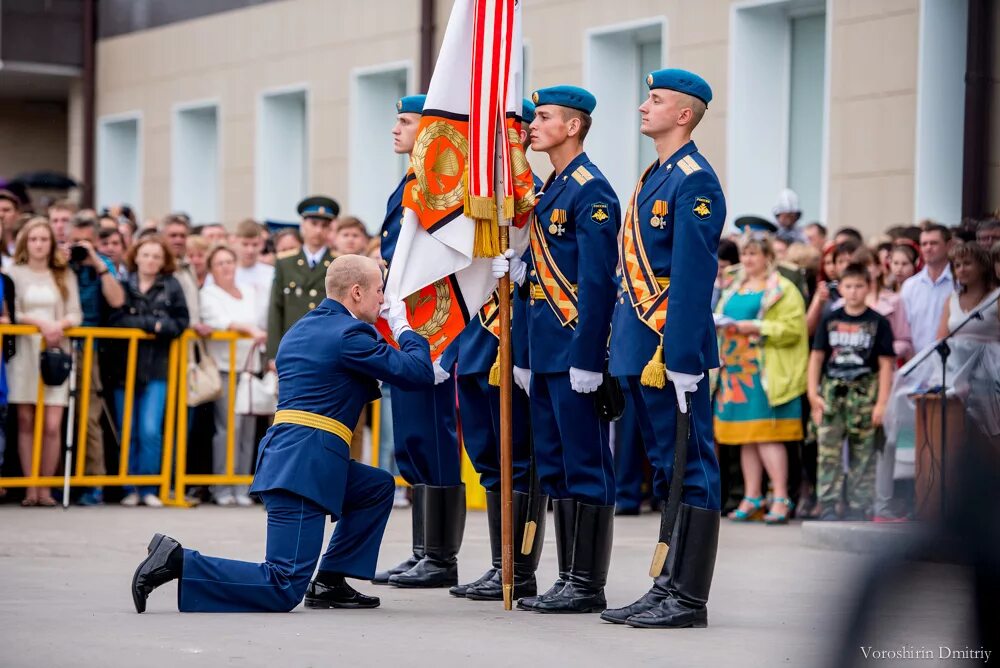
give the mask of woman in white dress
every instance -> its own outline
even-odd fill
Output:
[[[214,403],[213,472],[220,475],[226,473],[229,374],[247,370],[257,373],[260,369],[259,355],[252,354],[266,343],[266,323],[262,321],[264,312],[257,304],[256,293],[252,286],[236,283],[237,256],[228,246],[216,246],[207,256],[207,266],[213,280],[200,289],[201,321],[215,330],[240,332],[252,338],[237,341],[234,364],[230,364],[229,341],[209,341],[206,346],[219,368],[222,382],[222,394]],[[252,468],[256,419],[254,415],[236,415],[235,420],[233,473],[248,475]],[[246,486],[216,485],[213,490],[214,501],[221,506],[252,506]]]
[[[68,350],[69,343],[64,336],[64,329],[80,325],[82,318],[76,275],[68,268],[66,260],[56,247],[52,228],[46,219],[38,217],[29,221],[18,234],[14,255],[14,264],[8,272],[15,285],[15,313],[17,323],[37,326],[42,334],[17,337],[17,352],[8,364],[9,403],[17,405],[18,431],[18,450],[24,475],[30,475],[32,469],[34,428],[38,388],[41,341],[44,336],[47,348],[61,347]],[[43,476],[54,476],[60,456],[60,430],[64,410],[68,403],[68,381],[57,387],[46,386],[44,390],[44,422],[39,473]],[[27,488],[23,506],[56,506],[50,488]]]

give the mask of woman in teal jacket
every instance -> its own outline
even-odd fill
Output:
[[[804,300],[794,285],[777,272],[772,245],[766,236],[749,236],[742,242],[740,254],[741,265],[732,282],[723,292],[716,309],[716,317],[722,366],[715,401],[714,427],[717,444],[741,446],[740,457],[746,493],[739,507],[728,516],[737,522],[763,518],[767,523],[785,523],[793,504],[787,495],[788,463],[784,442],[802,440],[801,403],[798,398],[805,392],[808,345]],[[774,494],[770,509],[765,514],[762,481],[764,469],[769,474]]]

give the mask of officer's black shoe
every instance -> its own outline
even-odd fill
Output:
[[[364,609],[380,607],[380,598],[362,594],[351,587],[346,581],[343,575],[320,571],[314,580],[310,583],[305,596],[304,602],[305,608],[318,609]]]
[[[424,485],[412,485],[411,512],[412,536],[412,555],[396,566],[384,571],[377,572],[370,582],[377,585],[388,585],[390,576],[405,572],[417,564],[423,557],[425,553],[424,546]]]
[[[578,503],[572,560],[572,564],[565,586],[557,595],[541,599],[533,607],[533,611],[545,613],[580,613],[601,612],[607,607],[604,590],[609,569],[613,536],[614,506],[600,506]]]
[[[707,626],[707,602],[713,576],[718,544],[720,512],[681,504],[675,525],[666,567],[669,572],[669,596],[661,601],[655,608],[630,616],[625,622],[630,626],[644,628],[702,628]]]
[[[600,616],[602,620],[618,624],[625,624],[629,617],[636,615],[656,607],[669,596],[667,589],[667,578],[662,576],[655,579],[653,587],[635,602],[627,606],[619,608],[609,608],[603,611]]]
[[[491,491],[486,491],[486,502],[487,518],[491,552],[491,568],[472,583],[454,586],[448,591],[452,595],[458,597],[466,597],[469,590],[477,588],[491,581],[495,581],[495,586],[499,587],[501,578],[500,570],[501,566],[501,496],[499,492]],[[517,511],[515,507],[515,525],[516,524]],[[515,541],[518,534],[515,526]]]
[[[645,594],[632,604],[619,608],[610,608],[601,613],[601,620],[618,624],[625,624],[628,618],[656,607],[670,595],[669,569],[673,560],[666,559],[658,576],[654,578],[653,586]],[[674,531],[676,537],[679,522],[675,522]],[[616,516],[619,514],[616,509]]]
[[[132,595],[137,614],[145,611],[147,598],[155,588],[172,580],[181,578],[183,567],[183,551],[180,544],[176,540],[161,534],[155,534],[152,539],[147,549],[147,556],[139,565],[135,571],[132,580]]]
[[[393,575],[388,579],[390,585],[406,588],[429,588],[450,587],[458,584],[457,554],[461,546],[466,516],[465,485],[442,487],[426,485],[424,491],[424,518],[425,555],[419,562],[407,571]]]
[[[556,536],[558,577],[554,584],[542,594],[519,599],[516,607],[521,610],[532,610],[540,600],[558,595],[566,584],[572,562],[576,524],[577,502],[572,499],[552,499],[552,506]],[[540,531],[536,531],[535,546],[539,551],[536,557],[540,558],[541,544],[544,538],[544,527],[542,523],[544,516],[544,512],[540,512],[538,518]],[[544,503],[539,505],[544,508]]]
[[[534,597],[538,591],[535,575],[540,558],[544,539],[547,497],[543,495],[539,497],[533,517],[529,517],[529,494],[514,491],[512,496],[514,520],[514,585],[513,594],[514,598],[525,597]],[[500,505],[500,494],[487,492],[487,505],[488,515],[492,502],[496,507],[496,536],[491,523],[491,547],[496,576],[468,589],[465,596],[471,600],[503,600],[501,564]],[[531,547],[527,555],[523,554],[524,540],[530,522],[534,522]]]

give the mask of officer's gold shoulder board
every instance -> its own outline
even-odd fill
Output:
[[[677,166],[683,171],[685,175],[689,175],[701,169],[700,165],[689,155],[677,162]]]
[[[276,259],[281,260],[292,257],[298,255],[299,251],[290,249],[289,250],[283,251],[276,254]]]
[[[592,206],[591,219],[598,224],[602,224],[607,221],[610,217],[608,204],[604,203],[594,203]]]
[[[572,174],[573,178],[579,183],[577,184],[583,185],[590,180],[594,178],[592,174],[585,168],[587,167],[580,165]]]
[[[693,212],[698,218],[703,220],[709,218],[712,214],[710,197],[696,197],[692,210]]]

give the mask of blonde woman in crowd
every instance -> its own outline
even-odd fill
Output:
[[[723,292],[716,309],[722,363],[715,403],[714,427],[716,440],[720,445],[739,446],[745,493],[739,507],[728,516],[735,521],[762,519],[771,524],[786,523],[793,505],[788,493],[788,459],[784,443],[801,440],[803,436],[800,396],[805,392],[808,351],[804,300],[796,286],[777,271],[773,249],[768,237],[751,235],[742,242],[740,252],[741,272]],[[774,494],[770,509],[765,513],[765,500],[762,486],[764,469],[769,474]]]
[[[8,272],[15,286],[17,323],[37,326],[42,334],[17,337],[17,354],[8,362],[9,404],[17,404],[18,434],[18,449],[24,475],[31,475],[33,457],[33,443],[38,385],[41,381],[39,364],[42,338],[47,349],[60,347],[68,349],[69,343],[64,336],[64,329],[80,325],[82,318],[76,275],[68,268],[66,258],[57,250],[53,229],[45,218],[38,217],[30,220],[20,231],[16,240],[13,265]],[[39,473],[43,476],[54,476],[60,456],[60,432],[63,415],[69,396],[68,381],[57,387],[46,386],[44,392],[44,422]],[[49,488],[27,488],[23,506],[56,506]]]
[[[207,262],[208,254],[212,246],[207,238],[197,235],[193,235],[187,238],[186,245],[186,259],[193,274],[197,282],[197,287],[200,289],[204,286],[209,273]]]

